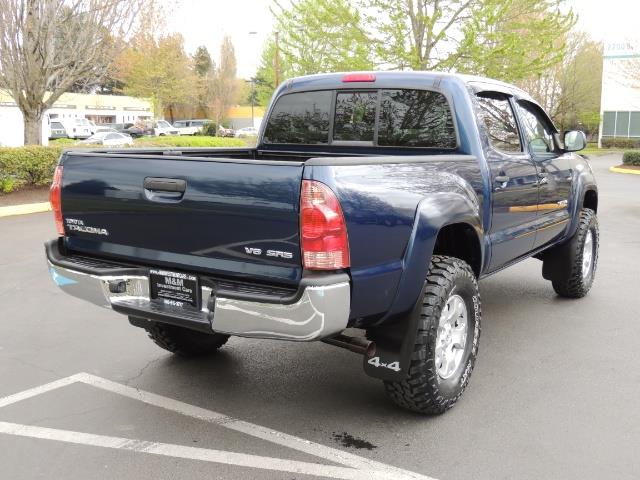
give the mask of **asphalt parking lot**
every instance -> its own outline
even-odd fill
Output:
[[[50,213],[0,218],[0,479],[150,479],[217,478],[231,479],[354,478],[519,479],[640,479],[640,320],[640,176],[609,173],[608,168],[620,162],[619,155],[593,159],[600,190],[601,249],[596,282],[589,296],[577,302],[558,298],[541,275],[541,263],[532,259],[481,282],[483,328],[478,361],[470,386],[457,406],[441,417],[424,417],[398,410],[386,399],[381,383],[364,375],[358,355],[323,344],[297,344],[232,338],[218,355],[193,361],[176,358],[152,344],[142,330],[130,326],[124,317],[62,294],[49,278],[41,244],[55,233]]]

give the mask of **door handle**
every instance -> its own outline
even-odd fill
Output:
[[[510,177],[506,175],[499,175],[495,177],[494,180],[497,183],[505,183],[509,181],[510,179]]]
[[[144,180],[144,188],[151,191],[168,192],[184,193],[186,189],[186,181],[179,179],[164,178],[152,177],[146,177]]]

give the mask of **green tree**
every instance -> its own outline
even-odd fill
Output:
[[[195,72],[201,77],[205,77],[211,73],[215,66],[213,61],[206,46],[198,46],[193,56]]]
[[[469,17],[463,29],[463,38],[457,50],[452,56],[450,64],[458,71],[495,78],[509,82],[517,81],[535,74],[539,74],[562,62],[565,52],[567,34],[575,23],[576,18],[570,10],[565,13],[561,7],[565,0],[483,0],[482,3],[472,6]]]
[[[209,102],[211,97],[210,90],[213,75],[215,71],[215,63],[212,59],[206,46],[199,46],[196,50],[193,56],[193,65],[196,75],[196,94],[197,106],[207,118],[209,114]]]
[[[235,54],[235,49],[229,36],[224,36],[220,51],[220,62],[218,68],[216,68],[209,83],[210,103],[216,123],[219,124],[223,121],[229,107],[237,101],[238,93],[238,81],[236,77],[237,65]]]
[[[368,12],[366,23],[379,63],[400,69],[458,71],[490,76],[508,81],[524,78],[535,72],[540,72],[559,61],[563,53],[562,46],[558,42],[571,27],[575,20],[572,12],[562,13],[560,7],[566,0],[360,0],[361,7]]]
[[[163,116],[164,109],[194,101],[194,92],[193,85],[196,81],[191,59],[184,51],[184,44],[182,36],[178,34],[163,35],[158,38],[147,34],[142,34],[135,37],[131,43],[131,47],[124,52],[118,60],[118,79],[124,83],[124,93],[130,95],[151,98],[153,102],[155,116],[159,118]]]
[[[458,43],[454,33],[470,20],[474,4],[479,4],[477,0],[360,0],[360,7],[367,12],[366,23],[373,49],[381,63],[397,69],[430,70],[445,70],[451,68],[453,55],[458,53]]]
[[[286,8],[276,1],[272,10],[275,20],[274,30],[279,33],[279,50],[278,54],[280,82],[288,77],[326,72],[358,70],[370,70],[375,66],[369,40],[364,30],[361,13],[350,0],[293,0]],[[265,45],[257,75],[257,96],[261,104],[267,103],[275,87],[275,66],[276,52],[275,43],[272,39]]]
[[[568,36],[566,51],[562,61],[541,73],[518,82],[521,87],[530,93],[547,110],[558,127],[561,131],[574,128],[581,128],[591,134],[597,132],[600,119],[600,107],[602,80],[603,53],[601,44],[590,39],[585,33],[577,32],[571,32]]]

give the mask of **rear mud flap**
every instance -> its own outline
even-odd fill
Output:
[[[424,286],[412,310],[404,316],[388,324],[377,326],[367,330],[367,338],[375,343],[375,350],[371,349],[368,355],[363,355],[363,365],[365,373],[371,377],[387,381],[401,381],[407,378],[410,361],[414,348],[422,306],[422,302]]]

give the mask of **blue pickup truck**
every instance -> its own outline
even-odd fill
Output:
[[[542,261],[542,274],[560,297],[580,298],[592,287],[598,258],[597,187],[589,162],[575,153],[585,147],[585,135],[578,131],[559,133],[541,107],[527,94],[514,86],[484,78],[429,72],[358,72],[316,75],[290,79],[278,87],[262,126],[256,148],[202,149],[69,150],[61,156],[50,191],[58,237],[44,245],[52,279],[64,292],[128,316],[130,324],[144,328],[157,345],[179,355],[201,355],[216,351],[232,336],[299,341],[321,341],[361,353],[366,374],[382,380],[389,398],[401,407],[427,414],[441,413],[454,405],[469,382],[479,346],[481,310],[478,280],[531,256]]]

